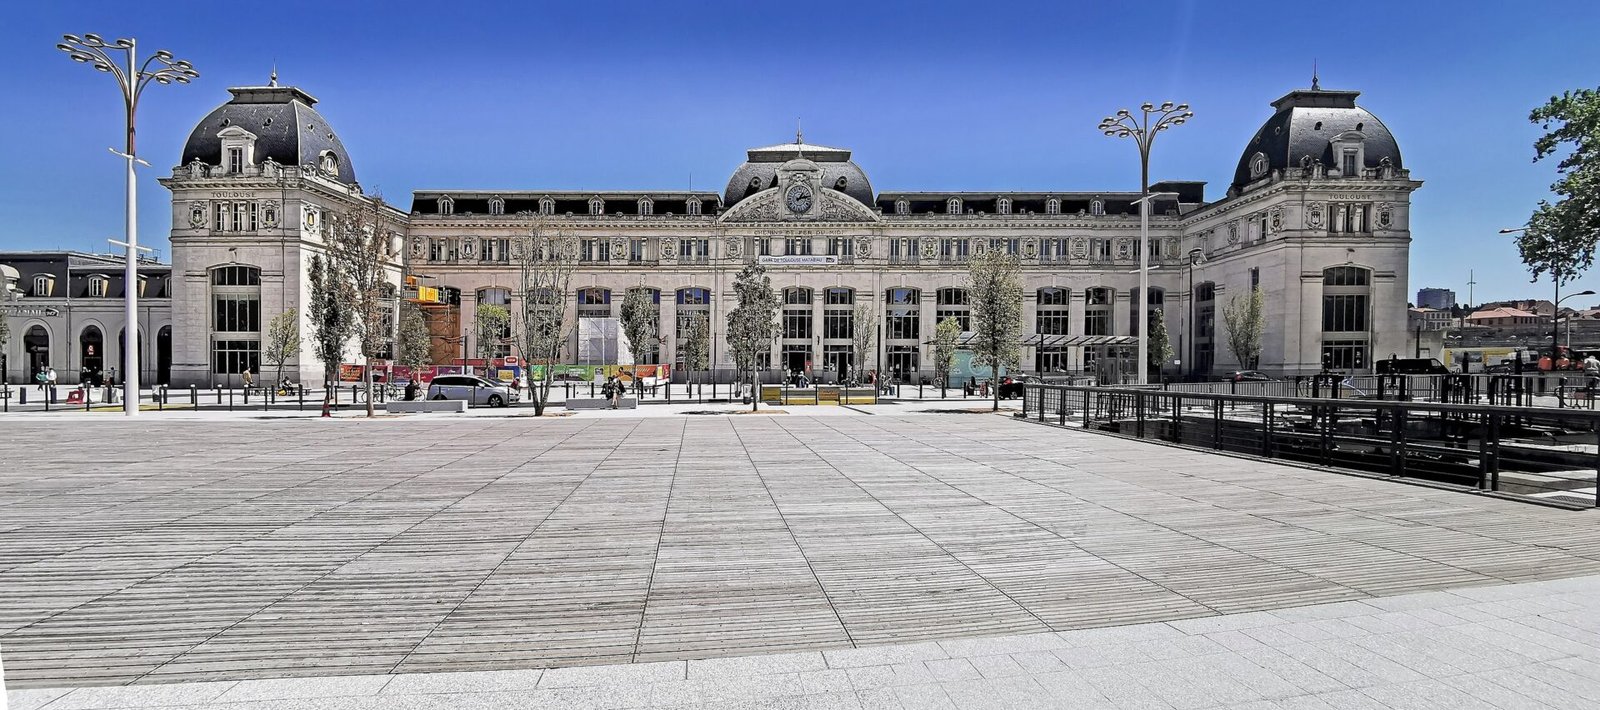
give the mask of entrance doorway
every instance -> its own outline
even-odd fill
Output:
[[[50,336],[43,326],[35,325],[27,331],[23,339],[24,351],[29,359],[29,367],[28,378],[30,383],[36,382],[37,375],[50,367]]]
[[[169,385],[172,360],[172,326],[164,326],[158,331],[157,340],[157,384],[164,385]]]
[[[104,336],[98,327],[92,325],[86,327],[80,335],[80,382],[98,387],[104,385]]]

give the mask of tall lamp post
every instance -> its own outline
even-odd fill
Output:
[[[188,61],[178,60],[167,50],[159,50],[139,63],[134,38],[119,38],[108,42],[92,32],[81,37],[69,34],[56,46],[74,61],[91,65],[94,69],[112,75],[117,81],[124,100],[126,139],[123,151],[111,150],[126,160],[125,241],[118,244],[126,249],[124,278],[126,333],[124,345],[125,368],[124,377],[124,407],[126,416],[136,416],[139,410],[140,368],[137,304],[137,262],[138,258],[135,162],[149,165],[136,157],[135,120],[138,101],[148,84],[186,84],[199,75]]]
[[[1133,137],[1139,150],[1141,163],[1141,199],[1140,284],[1134,305],[1137,315],[1135,321],[1141,323],[1138,340],[1137,383],[1144,386],[1148,380],[1148,324],[1140,321],[1149,319],[1145,313],[1149,284],[1149,250],[1148,246],[1149,214],[1149,157],[1155,136],[1160,132],[1184,123],[1193,116],[1187,104],[1175,104],[1169,101],[1158,106],[1145,102],[1140,108],[1141,116],[1136,116],[1127,109],[1121,109],[1115,115],[1103,119],[1098,127],[1105,135],[1119,138]]]

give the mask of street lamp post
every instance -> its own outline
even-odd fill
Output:
[[[136,157],[135,120],[139,98],[150,83],[167,84],[175,83],[186,84],[199,75],[188,61],[176,60],[167,50],[159,50],[139,63],[134,38],[121,38],[108,42],[93,33],[81,36],[65,35],[57,48],[67,53],[73,61],[90,64],[95,69],[115,76],[124,99],[126,139],[123,151],[111,150],[126,160],[125,231],[125,271],[124,278],[126,333],[124,344],[125,369],[124,376],[124,407],[126,416],[136,416],[139,410],[140,368],[137,304],[137,262],[138,258],[135,162],[149,165]],[[120,52],[121,63],[111,56]]]
[[[1154,138],[1160,132],[1184,123],[1193,116],[1187,104],[1174,104],[1168,100],[1158,107],[1148,102],[1140,107],[1142,118],[1125,109],[1121,109],[1113,116],[1103,119],[1098,127],[1107,137],[1133,137],[1140,152],[1141,168],[1141,209],[1140,270],[1139,288],[1134,304],[1136,312],[1135,322],[1140,324],[1138,342],[1137,384],[1148,384],[1148,317],[1146,313],[1149,283],[1149,192],[1149,157]]]

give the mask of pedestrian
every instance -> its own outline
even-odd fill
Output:
[[[408,379],[404,392],[404,401],[415,401],[419,391],[418,378],[414,376]]]
[[[241,377],[244,389],[248,390],[253,387],[254,379],[253,374],[249,368],[245,368],[241,373]]]
[[[609,408],[616,409],[619,407],[622,391],[622,386],[620,381],[615,375],[611,375],[607,380],[602,387],[602,392],[609,404]]]
[[[1586,388],[1592,397],[1598,384],[1600,384],[1600,359],[1597,359],[1594,353],[1589,353],[1582,362],[1582,367],[1586,380]]]
[[[53,390],[58,380],[58,376],[53,367],[47,368],[47,382],[50,387]]]

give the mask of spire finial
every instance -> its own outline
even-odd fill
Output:
[[[1317,66],[1317,60],[1313,59],[1313,80],[1311,86],[1312,90],[1320,90],[1319,80]]]
[[[797,125],[796,138],[796,144],[799,145],[803,143],[803,134],[801,128],[801,119],[797,117],[796,121]]]
[[[279,84],[277,82],[278,78],[276,70],[275,62],[274,61],[270,75],[269,82],[269,86],[275,87]]]

